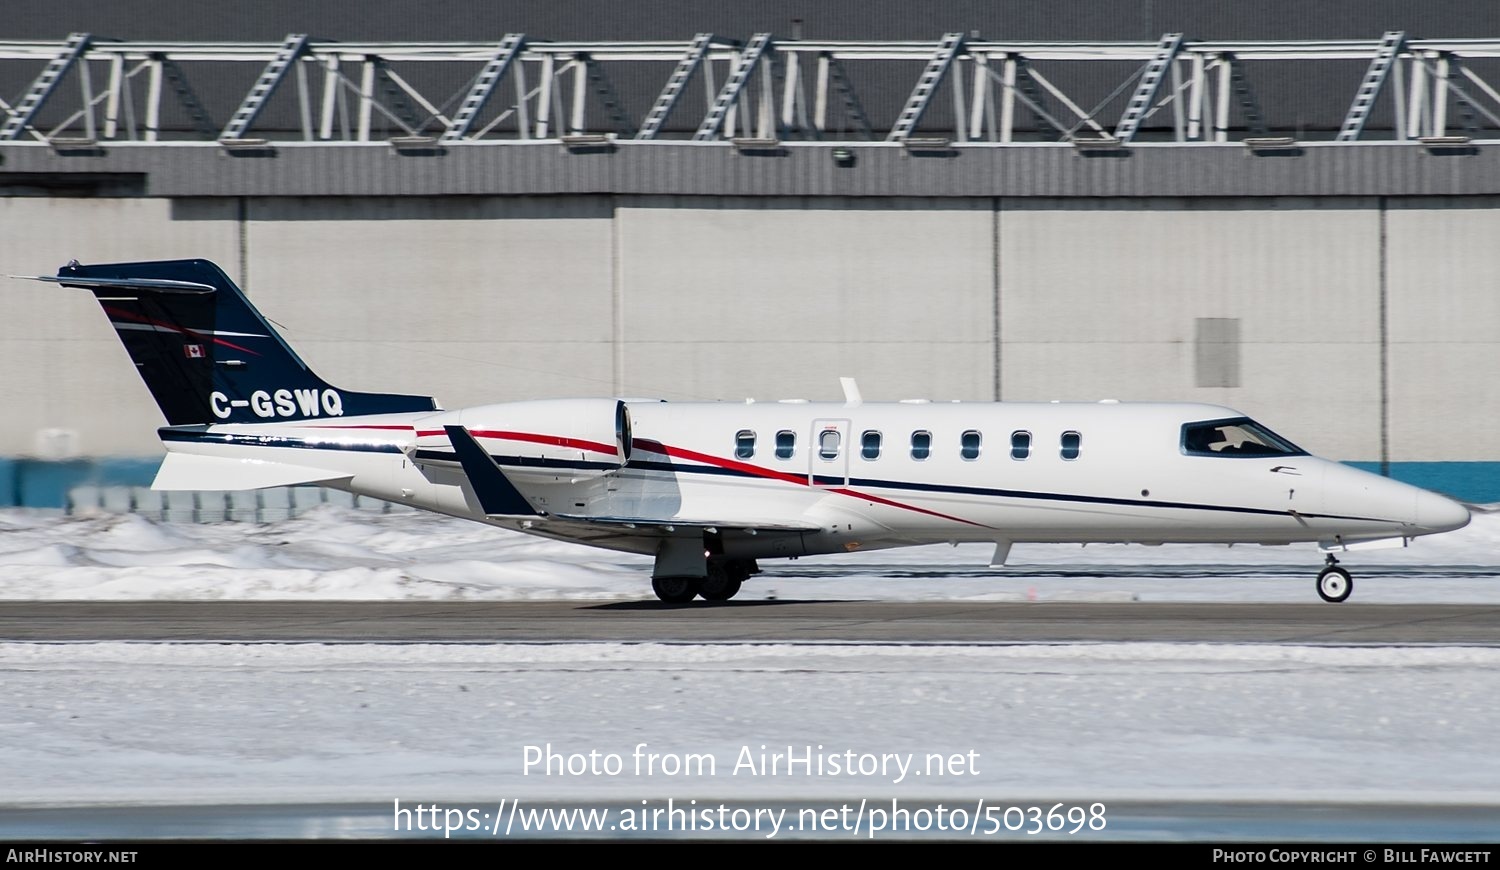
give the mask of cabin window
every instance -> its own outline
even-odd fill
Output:
[[[841,440],[841,433],[835,429],[828,429],[821,432],[818,437],[819,449],[819,456],[824,460],[831,461],[838,458]]]
[[[1189,455],[1258,457],[1273,456],[1306,455],[1304,451],[1257,423],[1245,418],[1188,423],[1182,427],[1182,450]]]
[[[911,436],[911,458],[920,461],[928,459],[930,455],[932,436],[929,431],[922,430],[913,432]]]
[[[978,430],[966,430],[961,437],[961,455],[964,460],[972,461],[978,458],[981,450],[982,436]]]
[[[796,437],[794,432],[789,430],[782,430],[776,433],[776,439],[775,454],[778,459],[789,459],[793,456]]]
[[[736,434],[735,443],[735,456],[739,459],[750,459],[754,456],[756,436],[755,432],[751,430],[741,430]]]
[[[1061,434],[1061,458],[1065,460],[1075,460],[1079,457],[1081,449],[1081,433],[1074,431],[1068,431]]]
[[[861,444],[861,457],[867,460],[875,460],[880,457],[882,445],[882,433],[874,430],[869,430],[862,433]]]
[[[1029,456],[1033,434],[1027,431],[1014,431],[1011,436],[1011,458],[1015,460],[1026,460]]]

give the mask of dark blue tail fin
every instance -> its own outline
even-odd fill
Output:
[[[220,268],[205,259],[112,264],[82,265],[73,262],[59,270],[56,280],[62,285],[86,288],[96,296],[169,424],[248,423],[438,410],[431,397],[351,392],[330,386],[307,367]]]

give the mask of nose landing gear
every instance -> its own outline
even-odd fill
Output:
[[[1344,602],[1352,594],[1352,578],[1348,571],[1338,566],[1336,558],[1330,553],[1326,558],[1327,565],[1319,574],[1317,578],[1317,592],[1324,601],[1332,603]]]

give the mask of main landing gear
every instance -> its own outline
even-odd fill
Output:
[[[706,576],[701,578],[679,576],[653,577],[652,584],[654,593],[662,602],[678,604],[690,601],[695,597],[700,597],[707,601],[726,601],[732,598],[740,591],[742,583],[753,573],[758,573],[758,569],[753,560],[732,559],[710,559],[706,567]]]
[[[1317,590],[1320,597],[1327,602],[1336,603],[1345,601],[1352,594],[1352,578],[1348,571],[1338,566],[1338,562],[1331,553],[1326,556],[1327,565],[1319,574],[1317,580]]]

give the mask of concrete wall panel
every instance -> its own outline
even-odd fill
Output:
[[[1394,202],[1388,211],[1391,399],[1393,406],[1391,445],[1393,455],[1417,461],[1500,460],[1500,428],[1491,424],[1493,409],[1500,406],[1500,248],[1500,199],[1489,197]]]
[[[838,376],[858,377],[869,399],[927,396],[974,400],[992,398],[992,216],[988,200],[931,202],[800,199],[660,199],[631,201],[618,211],[625,390],[635,393],[669,389],[697,396],[838,396]]]
[[[1389,458],[1394,462],[1500,460],[1500,432],[1486,416],[1500,400],[1500,295],[1490,287],[1500,269],[1500,197],[1416,198],[1385,203],[1375,199],[951,199],[589,196],[256,199],[0,198],[0,273],[49,274],[72,256],[87,262],[205,256],[239,279],[318,372],[340,387],[432,393],[450,407],[552,395],[657,395],[672,399],[838,398],[838,376],[855,375],[868,398],[990,399],[994,393],[998,286],[1001,395],[1008,400],[1092,399],[1208,401],[1239,408],[1316,452],[1343,459],[1381,459],[1380,319],[1383,267],[1389,318]],[[85,455],[152,455],[160,416],[90,296],[39,284],[11,283],[0,341],[1,456],[32,455],[44,428],[71,431]],[[1236,386],[1198,386],[1198,319],[1234,321]]]
[[[1219,402],[1260,417],[1335,457],[1355,459],[1379,458],[1379,219],[1374,200],[1240,201],[1156,199],[1006,201],[1000,220],[1001,352],[1002,397],[1008,400],[1115,398]],[[1193,344],[1197,318],[1238,318],[1242,375],[1239,387],[1197,387]]]
[[[451,406],[555,395],[608,395],[612,390],[611,226],[609,201],[590,197],[551,198],[452,197],[276,200],[253,200],[248,208],[249,289],[258,306],[286,328],[285,336],[311,366],[332,383],[353,389],[435,394]]]
[[[972,400],[975,395],[983,397],[990,388],[991,349],[987,343],[931,343],[869,342],[845,344],[766,340],[749,342],[641,342],[628,345],[628,365],[636,395],[682,400],[771,400],[794,398],[826,401],[843,400],[839,377],[854,376],[866,401],[890,401],[907,398]]]
[[[89,455],[149,455],[161,452],[154,430],[165,422],[93,297],[87,291],[1,279],[5,284],[5,312],[0,340],[0,404],[0,456],[37,454],[39,430],[59,429],[75,433],[79,449]],[[234,202],[204,200],[194,211],[195,220],[181,220],[167,199],[0,198],[0,275],[53,275],[66,261],[103,262],[202,257],[214,260],[233,275],[240,268]]]

